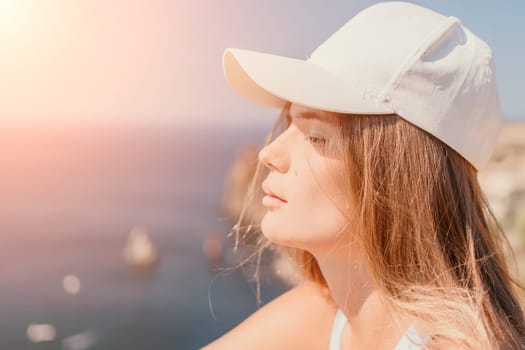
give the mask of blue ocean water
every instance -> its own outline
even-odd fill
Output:
[[[231,225],[220,208],[226,174],[241,147],[249,143],[261,143],[266,131],[260,128],[232,127],[129,126],[54,126],[46,127],[12,126],[0,129],[0,315],[0,349],[71,349],[64,340],[71,336],[90,333],[93,341],[84,345],[83,349],[197,349],[228,331],[257,309],[255,287],[249,268],[222,274],[216,267],[226,267],[230,261],[215,263],[208,260],[203,252],[203,243],[210,233],[227,234]],[[122,251],[130,230],[139,225],[145,227],[160,251],[160,263],[150,274],[139,274],[126,265],[122,257]],[[27,332],[29,324],[52,324],[56,331],[54,340],[36,343],[30,341]],[[284,284],[267,273],[262,286],[262,300],[266,303],[286,289]],[[67,294],[61,283],[67,274],[77,275],[81,283],[78,295]],[[227,239],[226,246],[232,246],[232,239]]]

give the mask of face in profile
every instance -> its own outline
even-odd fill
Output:
[[[287,129],[259,152],[259,161],[270,170],[262,184],[263,190],[266,194],[262,204],[268,209],[261,222],[262,233],[272,242],[309,251],[313,253],[333,248],[341,236],[347,220],[340,209],[350,209],[351,201],[345,197],[339,177],[345,172],[342,155],[330,147],[338,133],[337,114],[308,108],[292,104],[289,111],[290,124]]]

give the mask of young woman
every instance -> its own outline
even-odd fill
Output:
[[[251,199],[264,192],[262,202],[267,211],[260,225],[259,257],[264,248],[276,247],[293,259],[308,280],[273,300],[225,335],[206,346],[205,350],[228,349],[525,349],[525,320],[518,296],[519,285],[511,276],[506,258],[511,249],[478,183],[477,173],[487,162],[498,134],[500,118],[491,49],[454,17],[447,17],[420,6],[403,2],[383,2],[361,11],[328,39],[305,61],[240,49],[226,49],[224,60],[226,77],[233,88],[248,100],[264,105],[281,108],[281,114],[259,155],[260,166],[253,181]],[[238,240],[245,226],[235,225]]]

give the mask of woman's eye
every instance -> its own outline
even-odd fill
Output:
[[[326,140],[324,138],[315,136],[306,136],[305,139],[308,142],[314,145],[321,145],[321,146],[325,144],[326,142]]]

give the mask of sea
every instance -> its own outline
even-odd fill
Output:
[[[237,262],[232,237],[223,241],[224,257],[218,260],[210,260],[203,248],[208,237],[225,237],[232,225],[221,206],[227,173],[242,148],[248,144],[261,144],[267,129],[259,126],[122,125],[118,124],[68,125],[2,125],[0,132],[0,350],[36,349],[93,350],[198,349],[224,334],[288,288],[285,283],[272,275],[269,266],[263,265],[261,285],[262,304],[257,304],[252,265],[227,271],[223,269]],[[159,262],[147,271],[139,271],[126,263],[122,253],[131,231],[139,227],[147,232],[158,253]]]

